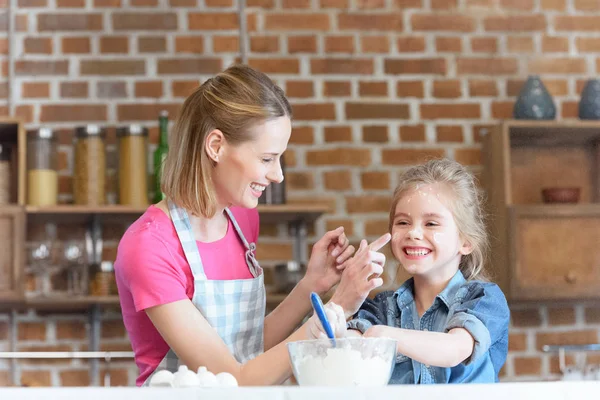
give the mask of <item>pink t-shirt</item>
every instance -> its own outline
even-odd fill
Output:
[[[140,373],[135,383],[140,386],[156,368],[168,351],[169,347],[151,322],[144,310],[151,307],[185,299],[192,299],[194,290],[193,276],[172,222],[162,210],[154,206],[150,206],[143,215],[128,228],[119,243],[115,265],[115,272],[124,324],[130,339]],[[245,248],[230,220],[227,232],[222,239],[209,243],[197,242],[205,273],[208,279],[217,280],[250,279],[252,275],[245,261]],[[247,241],[256,243],[259,227],[258,211],[254,209],[235,208],[231,210]]]

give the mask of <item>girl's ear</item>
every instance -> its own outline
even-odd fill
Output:
[[[218,162],[224,151],[224,147],[226,143],[226,140],[222,132],[218,129],[214,129],[208,134],[205,140],[205,150],[209,158],[215,162]]]
[[[473,247],[469,241],[463,239],[463,242],[459,250],[460,254],[465,255],[467,255],[473,252]]]

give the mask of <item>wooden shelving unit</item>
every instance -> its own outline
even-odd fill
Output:
[[[584,298],[600,299],[600,246],[600,137],[600,121],[538,121],[506,120],[484,137],[483,153],[485,161],[483,179],[488,197],[488,212],[491,216],[492,257],[491,262],[494,278],[511,300],[576,300]],[[550,187],[580,187],[580,201],[575,204],[543,204],[541,190]]]

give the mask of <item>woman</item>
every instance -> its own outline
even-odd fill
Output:
[[[287,146],[291,132],[291,108],[282,91],[265,75],[246,66],[233,66],[202,84],[185,102],[170,137],[169,153],[165,162],[161,187],[167,199],[151,207],[126,231],[119,245],[115,269],[124,320],[140,370],[137,385],[147,384],[155,371],[164,368],[174,371],[180,363],[194,370],[205,365],[213,373],[230,372],[241,385],[269,385],[284,382],[292,374],[285,342],[311,338],[311,332],[319,332],[313,315],[300,330],[293,331],[311,309],[309,295],[312,290],[323,294],[339,282],[344,263],[354,252],[341,227],[327,233],[314,245],[304,278],[281,304],[265,318],[265,293],[262,270],[253,255],[259,226],[256,208],[260,196],[269,184],[283,181],[280,158]],[[345,298],[360,298],[354,287],[347,283],[340,292],[342,307]],[[325,305],[331,314],[334,305]]]

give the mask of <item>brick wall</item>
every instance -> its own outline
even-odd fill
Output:
[[[510,117],[515,96],[527,74],[540,74],[557,103],[559,118],[575,118],[582,83],[600,69],[600,0],[248,0],[247,14],[249,63],[271,75],[286,91],[293,104],[295,116],[294,129],[286,160],[288,196],[291,202],[325,202],[334,210],[311,227],[311,239],[342,223],[353,240],[376,237],[385,230],[389,196],[401,169],[431,156],[450,156],[480,172],[480,131],[499,119]],[[16,0],[15,76],[11,78],[14,111],[31,126],[48,125],[61,131],[61,201],[70,200],[72,156],[70,130],[77,124],[95,122],[110,127],[135,121],[151,126],[151,143],[156,144],[158,111],[168,109],[173,116],[186,95],[200,82],[239,58],[239,31],[234,0]],[[510,355],[503,380],[556,378],[556,359],[539,351],[543,344],[596,342],[599,328],[598,310],[588,304],[561,307],[515,306]],[[62,317],[26,313],[18,327],[26,332],[36,331],[33,342],[55,347],[61,344],[59,335],[81,334],[81,329],[60,329]],[[265,265],[291,258],[291,247],[283,229],[264,227],[258,254]],[[60,368],[35,365],[44,371],[37,379],[47,384],[86,383],[84,372],[63,378]],[[7,57],[3,55],[0,114],[8,114]],[[6,323],[1,324],[0,344],[6,348]],[[7,53],[7,34],[0,36],[0,50]],[[68,316],[76,324],[84,324],[86,317]],[[0,29],[7,29],[6,16],[0,17]]]

